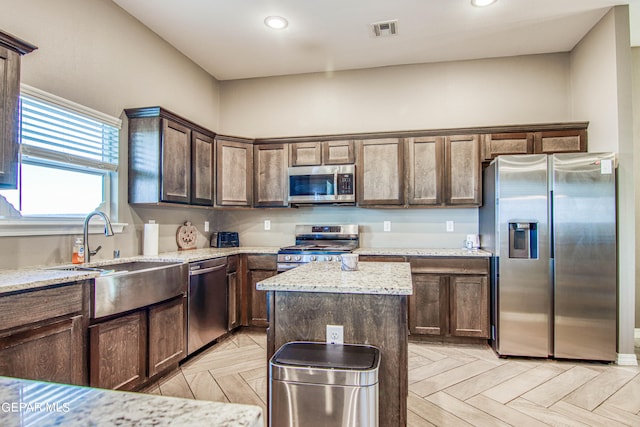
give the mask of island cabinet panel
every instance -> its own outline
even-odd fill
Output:
[[[0,189],[9,188],[13,189],[17,188],[19,172],[20,116],[19,108],[20,82],[20,67],[21,55],[29,53],[38,48],[26,42],[0,31]]]
[[[357,197],[359,206],[394,205],[404,205],[404,157],[403,140],[399,138],[386,138],[359,141],[357,172]]]
[[[489,338],[489,259],[482,257],[433,258],[423,257],[410,257],[414,293],[409,298],[409,327],[411,334],[448,337]]]
[[[270,324],[268,323],[267,304],[267,291],[256,290],[256,284],[261,281],[277,274],[277,256],[269,254],[262,254],[258,255],[247,255],[247,281],[249,288],[247,291],[248,299],[247,303],[248,309],[248,326],[266,327]]]
[[[84,350],[84,327],[83,316],[79,315],[67,319],[36,328],[13,334],[7,337],[0,337],[0,376],[8,376],[28,379],[80,385],[86,385],[83,367],[85,351]]]
[[[338,141],[326,141],[322,142],[322,153],[323,163],[327,165],[348,164],[355,164],[355,159],[354,140],[340,140]]]
[[[307,142],[305,143],[293,143],[289,145],[291,156],[291,166],[318,166],[322,164],[322,147],[320,142]]]
[[[408,170],[408,205],[441,205],[444,201],[444,137],[434,136],[409,138],[406,143]]]
[[[408,387],[407,366],[408,362],[407,345],[407,297],[402,295],[350,294],[270,291],[272,295],[270,309],[275,320],[268,330],[267,359],[271,358],[275,351],[287,342],[296,341],[307,341],[326,342],[326,324],[344,325],[344,342],[354,344],[368,344],[377,347],[381,353],[379,373],[379,426],[407,426],[407,393]]]
[[[90,385],[94,387],[123,390],[133,390],[145,381],[147,368],[147,326],[146,311],[139,311],[118,318],[94,325],[89,328],[90,332]]]
[[[586,130],[582,129],[578,130],[568,130],[535,132],[534,148],[534,152],[547,154],[554,153],[579,152],[587,151],[587,137]]]
[[[215,166],[214,157],[214,138],[196,131],[192,133],[192,157],[191,164],[194,166],[191,170],[191,203],[195,205],[213,206],[214,198]]]
[[[482,200],[481,185],[481,169],[479,135],[458,135],[454,136],[446,136],[445,141],[445,205],[456,205],[477,206],[481,205]]]
[[[87,385],[87,358],[86,341],[88,310],[88,287],[91,281],[81,281],[58,285],[50,288],[30,290],[0,297],[0,311],[2,318],[0,325],[0,376],[7,376],[80,385]]]
[[[288,206],[288,179],[287,170],[289,161],[288,158],[289,151],[287,146],[283,144],[265,144],[254,146],[254,207],[284,207]]]
[[[253,146],[250,141],[244,141],[232,140],[216,137],[216,206],[225,206],[251,207],[253,202]]]
[[[148,332],[149,338],[148,349],[149,369],[148,376],[151,377],[171,367],[178,365],[179,361],[186,357],[186,296],[186,295],[164,303],[149,308],[148,317]]]

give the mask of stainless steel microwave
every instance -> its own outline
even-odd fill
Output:
[[[300,167],[288,167],[289,189],[288,202],[293,203],[355,203],[355,165],[328,165],[326,166]]]

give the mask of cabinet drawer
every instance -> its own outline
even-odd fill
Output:
[[[410,257],[409,260],[411,267],[412,274],[428,273],[426,274],[469,274],[482,275],[489,274],[489,258],[467,258],[463,257],[447,258]]]
[[[249,270],[277,270],[277,255],[247,255],[247,265]]]
[[[83,284],[86,282],[74,282],[74,283],[47,289],[37,290],[15,294],[0,298],[0,310],[3,314],[2,330],[9,329],[50,319],[71,314],[82,313],[83,309]]]
[[[398,256],[376,255],[359,255],[358,258],[360,262],[406,262],[405,256]]]

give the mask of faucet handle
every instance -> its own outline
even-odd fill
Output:
[[[96,255],[101,248],[102,248],[101,245],[99,246],[94,250],[93,251],[89,250],[89,251],[91,255],[91,256]]]

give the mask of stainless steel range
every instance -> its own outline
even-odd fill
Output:
[[[296,225],[295,232],[295,245],[281,248],[278,253],[277,260],[277,266],[278,272],[283,272],[309,262],[340,262],[342,254],[351,252],[359,246],[359,228],[357,224],[348,224],[346,225]]]

